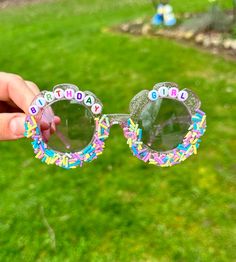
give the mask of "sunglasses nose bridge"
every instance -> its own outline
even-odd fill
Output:
[[[130,118],[130,115],[128,114],[108,114],[107,116],[109,119],[110,123],[110,127],[114,125],[118,125],[117,124],[121,126]]]

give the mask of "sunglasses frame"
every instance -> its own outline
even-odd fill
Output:
[[[193,154],[197,154],[197,150],[201,141],[200,138],[205,132],[206,128],[206,116],[204,112],[200,110],[201,103],[198,97],[189,89],[184,89],[181,91],[176,83],[168,82],[163,82],[155,85],[151,91],[143,90],[132,98],[129,108],[130,114],[102,114],[102,110],[103,106],[101,102],[94,94],[89,91],[80,91],[77,86],[70,84],[60,84],[55,86],[52,92],[48,91],[43,91],[37,96],[33,100],[29,109],[29,115],[27,115],[25,122],[25,137],[33,139],[32,144],[36,158],[47,164],[53,164],[66,169],[70,169],[82,166],[84,162],[91,162],[101,155],[105,147],[105,140],[109,137],[111,125],[119,124],[122,128],[128,144],[134,156],[147,163],[163,167],[173,166],[183,161]],[[94,134],[91,141],[85,148],[78,152],[64,153],[51,149],[43,140],[39,124],[41,118],[45,109],[54,103],[65,100],[69,100],[73,103],[77,103],[83,106],[90,111],[95,122],[95,127]],[[142,130],[137,123],[142,111],[151,102],[153,102],[160,98],[172,99],[180,101],[187,109],[191,117],[191,124],[187,133],[184,138],[182,143],[172,150],[160,152],[153,150],[142,142]]]

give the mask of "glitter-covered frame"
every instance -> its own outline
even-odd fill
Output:
[[[94,118],[95,124],[95,128],[93,137],[90,143],[82,150],[78,152],[65,153],[59,152],[49,148],[47,144],[43,141],[39,125],[38,126],[37,120],[40,119],[43,112],[43,109],[58,101],[67,100],[65,97],[61,99],[54,99],[52,103],[47,103],[44,107],[40,109],[36,116],[28,115],[25,122],[25,137],[33,139],[32,145],[36,156],[35,157],[39,159],[43,162],[47,164],[54,164],[63,168],[68,169],[75,168],[78,166],[82,166],[84,162],[90,162],[97,158],[101,154],[104,149],[105,145],[104,141],[109,135],[109,127],[110,125],[108,117],[100,114],[96,115],[91,111],[91,107],[84,104],[84,100],[79,102],[74,99],[69,99],[76,103],[81,104],[86,108],[90,110]],[[59,88],[65,91],[69,89],[73,89],[75,93],[80,90],[76,86],[69,84],[61,84],[63,85],[58,85],[53,88],[53,92]],[[88,91],[84,91],[85,96],[91,96],[95,99],[93,104],[97,103],[102,105],[99,99],[92,93]],[[45,97],[44,96],[48,91],[42,91],[34,100],[31,105],[35,105],[37,98]]]
[[[189,128],[189,131],[184,138],[183,142],[174,149],[166,152],[158,152],[153,150],[142,142],[142,129],[138,127],[137,123],[140,115],[143,109],[150,101],[149,93],[153,91],[144,90],[137,94],[130,102],[130,114],[114,114],[102,115],[102,112],[94,113],[91,108],[95,105],[102,105],[99,99],[92,93],[88,91],[80,92],[78,87],[70,84],[62,84],[54,87],[53,92],[58,89],[67,90],[74,90],[74,93],[81,92],[86,96],[93,96],[93,105],[88,105],[85,104],[84,100],[78,101],[72,97],[73,102],[84,105],[92,114],[96,123],[93,137],[89,145],[79,152],[63,153],[50,149],[42,139],[41,132],[37,122],[40,118],[43,111],[44,107],[49,106],[59,100],[64,100],[69,99],[64,97],[52,102],[47,102],[33,117],[30,113],[25,120],[25,137],[33,139],[32,145],[37,158],[48,164],[54,164],[66,169],[76,168],[78,166],[82,166],[84,162],[90,162],[97,158],[103,151],[105,147],[105,141],[108,137],[110,132],[110,127],[115,124],[121,125],[128,144],[134,156],[148,163],[164,167],[175,165],[186,159],[193,154],[196,154],[199,147],[200,137],[204,134],[206,127],[206,114],[200,110],[200,101],[196,95],[189,89],[185,89],[182,91],[187,92],[188,96],[183,102],[192,118],[192,124]],[[155,85],[153,89],[159,92],[162,87],[169,89],[174,88],[178,89],[178,85],[170,82],[163,82]],[[32,103],[33,106],[37,102],[37,98],[44,96],[48,91],[42,91],[34,100]],[[167,95],[165,98],[176,99]]]
[[[188,132],[185,136],[182,143],[178,145],[175,149],[163,152],[158,152],[153,150],[142,142],[142,129],[138,127],[137,122],[141,113],[143,109],[150,101],[148,97],[151,91],[145,90],[142,91],[134,97],[130,104],[130,108],[131,116],[125,123],[123,128],[125,137],[127,138],[127,142],[134,156],[144,161],[157,166],[166,167],[175,165],[185,160],[193,154],[197,154],[197,150],[199,147],[201,141],[200,138],[205,132],[206,128],[206,116],[204,112],[200,110],[201,103],[199,99],[190,89],[185,89],[181,91],[187,92],[188,96],[186,100],[182,101],[188,110],[191,117],[192,124],[190,126]],[[162,82],[164,83],[159,83],[154,86],[153,90],[159,91],[163,87],[169,89],[174,88],[178,89],[178,85],[176,83],[168,82]],[[178,100],[176,97],[172,97],[168,96],[162,97],[162,98]]]

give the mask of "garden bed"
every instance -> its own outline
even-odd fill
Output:
[[[194,32],[190,30],[183,30],[180,25],[171,28],[163,27],[158,27],[150,25],[150,19],[137,19],[137,20],[125,23],[114,27],[113,30],[118,31],[124,33],[135,35],[142,35],[156,37],[165,37],[186,43],[193,44],[212,53],[236,60],[236,40],[233,36],[228,33],[225,33],[213,31]]]

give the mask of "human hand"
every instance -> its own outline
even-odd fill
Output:
[[[35,96],[40,92],[36,84],[32,82],[24,80],[20,76],[13,74],[8,73],[0,72],[0,140],[13,140],[18,139],[24,137],[24,124],[26,116],[28,113],[28,109]],[[56,132],[56,125],[60,124],[60,120],[58,117],[54,117],[54,121],[49,123],[50,122],[43,122],[40,124],[43,135],[47,141],[51,133]]]

